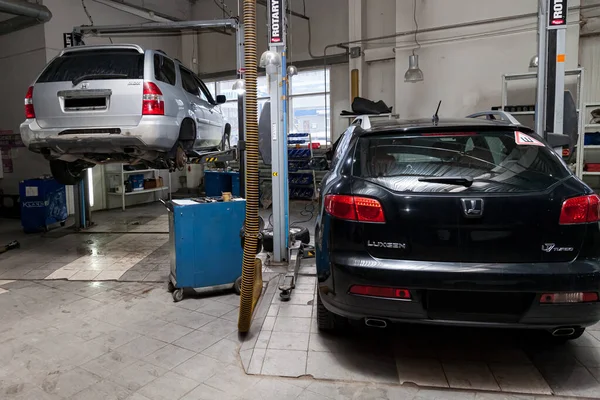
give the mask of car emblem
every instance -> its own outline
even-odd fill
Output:
[[[81,89],[88,89],[88,84],[89,83],[85,82],[81,84]]]
[[[466,217],[471,218],[475,218],[483,216],[483,199],[477,198],[472,199],[472,198],[461,199],[463,211]]]

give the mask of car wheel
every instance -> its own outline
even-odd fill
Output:
[[[75,163],[71,163],[61,160],[50,160],[50,169],[53,176],[55,180],[61,184],[66,185],[75,185],[79,183],[84,178],[85,174],[84,175],[85,168],[80,165],[82,164]]]
[[[289,230],[290,236],[292,239],[290,240],[299,240],[303,243],[305,244],[309,244],[310,242],[310,233],[308,229],[309,228],[301,227],[291,227]]]
[[[339,331],[343,328],[345,320],[341,317],[333,313],[326,309],[322,302],[320,292],[317,292],[317,326],[320,331],[324,331],[328,332]]]

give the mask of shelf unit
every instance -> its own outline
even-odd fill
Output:
[[[300,165],[307,164],[313,157],[313,145],[311,133],[290,133],[288,136],[288,155],[289,195],[290,199],[304,199],[311,200],[316,199],[317,194],[316,185],[316,176],[315,171],[307,168],[297,168],[293,165]],[[307,177],[310,177],[310,182],[303,183]],[[311,193],[302,189],[313,189]],[[308,146],[308,148],[300,147],[301,146]]]
[[[129,175],[140,174],[144,175],[146,179],[150,177],[157,180],[160,176],[160,169],[124,170],[124,164],[120,164],[120,170],[106,170],[105,173],[107,177],[107,188],[110,189],[106,192],[110,196],[117,196],[121,197],[122,209],[124,212],[126,208],[126,198],[130,196],[145,194],[153,194],[154,201],[158,201],[161,196],[156,196],[171,187],[171,173],[168,174],[168,186],[164,186],[156,188],[125,192],[125,181]],[[122,188],[121,193],[110,191],[111,185],[110,176],[120,176],[118,183]],[[168,196],[171,197],[171,193],[169,192]]]
[[[576,156],[576,172],[577,176],[583,179],[587,176],[600,176],[600,172],[590,172],[584,171],[584,167],[587,155],[593,154],[596,158],[600,160],[600,153],[597,151],[600,150],[600,145],[585,145],[585,133],[590,132],[600,132],[600,124],[588,123],[584,123],[583,128],[583,132],[579,135],[577,146],[578,150]],[[592,108],[600,108],[600,102],[592,102],[588,103],[584,103],[582,116],[581,120],[585,121],[590,116],[588,110]],[[579,151],[579,149],[583,149],[583,151]]]

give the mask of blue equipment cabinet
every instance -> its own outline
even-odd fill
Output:
[[[199,292],[207,290],[234,288],[238,291],[241,280],[243,253],[240,240],[240,231],[244,224],[246,200],[236,199],[229,202],[199,202],[203,200],[185,199],[169,201],[169,222],[171,261],[171,271],[169,281],[169,289],[173,294],[173,298],[175,302],[183,300],[183,288],[192,288]]]
[[[60,184],[52,178],[47,179],[35,179],[25,180],[20,183],[21,215],[21,221],[24,232],[29,233],[43,231],[47,231],[49,226],[55,224],[60,223],[63,227],[68,216],[66,201],[66,190],[64,185]]]

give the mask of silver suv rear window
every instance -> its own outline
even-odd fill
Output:
[[[466,178],[473,181],[470,191],[525,192],[544,190],[559,181],[570,176],[570,172],[555,152],[542,144],[534,135],[525,135],[525,140],[532,139],[533,143],[517,144],[522,136],[517,137],[514,131],[502,132],[439,132],[410,135],[367,136],[358,139],[352,175],[369,180],[396,191],[419,192],[451,192],[456,189],[456,185],[425,182],[418,178],[457,177]]]
[[[87,80],[102,79],[144,79],[144,55],[134,50],[124,49],[108,49],[106,50],[95,50],[71,52],[55,59],[48,65],[37,81],[41,83],[52,82],[76,81],[82,78]]]

